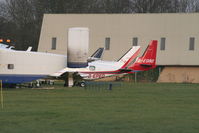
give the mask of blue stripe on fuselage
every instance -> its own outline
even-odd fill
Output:
[[[46,77],[48,75],[14,75],[10,74],[12,75],[4,74],[0,74],[0,81],[1,79],[3,83],[6,84],[18,84],[22,83],[29,82],[39,79]]]

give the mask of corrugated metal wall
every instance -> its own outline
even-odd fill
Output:
[[[133,38],[138,37],[138,45],[142,46],[142,52],[144,51],[150,40],[155,39],[159,40],[157,63],[159,65],[199,65],[199,59],[198,61],[199,53],[199,13],[193,13],[191,14],[45,14],[43,21],[38,50],[39,51],[57,53],[62,54],[66,54],[67,50],[67,40],[68,28],[73,27],[88,27],[90,30],[90,39],[89,54],[91,55],[97,48],[105,46],[105,38],[110,38],[110,50],[105,51],[104,56],[104,60],[117,60],[121,56],[131,47],[133,42]],[[51,50],[52,40],[53,36],[57,38],[56,50]],[[165,38],[165,50],[160,50],[161,38]],[[194,38],[194,50],[189,50],[190,38]]]

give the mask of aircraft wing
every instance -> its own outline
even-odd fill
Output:
[[[57,72],[50,75],[50,76],[57,77],[58,77],[67,72],[87,72],[90,70],[87,68],[69,68],[67,67]]]

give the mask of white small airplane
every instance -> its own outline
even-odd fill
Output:
[[[88,80],[93,80],[106,77],[113,76],[120,74],[126,74],[133,73],[141,71],[146,71],[152,69],[156,67],[156,60],[157,46],[157,42],[156,40],[152,40],[150,44],[149,44],[142,57],[137,58],[138,55],[140,51],[140,46],[134,46],[123,56],[117,61],[108,61],[96,60],[88,63],[88,66],[85,68],[69,68],[67,67],[64,69],[49,76],[53,76],[58,77],[68,72],[71,73],[77,72],[83,79]]]

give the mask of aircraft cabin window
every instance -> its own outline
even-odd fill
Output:
[[[194,50],[195,40],[195,38],[194,37],[190,37],[189,42],[189,50]]]
[[[138,38],[136,37],[135,36],[132,40],[132,45],[134,46],[138,46]]]
[[[160,45],[160,50],[165,50],[165,46],[166,38],[161,38]]]
[[[14,69],[14,64],[8,64],[8,69]]]
[[[53,37],[52,40],[52,47],[51,48],[52,50],[56,50],[56,41],[57,41],[56,37]]]
[[[93,71],[95,70],[95,66],[89,66],[89,68],[92,72]]]
[[[105,50],[110,50],[110,37],[106,37],[108,38],[105,38]]]

